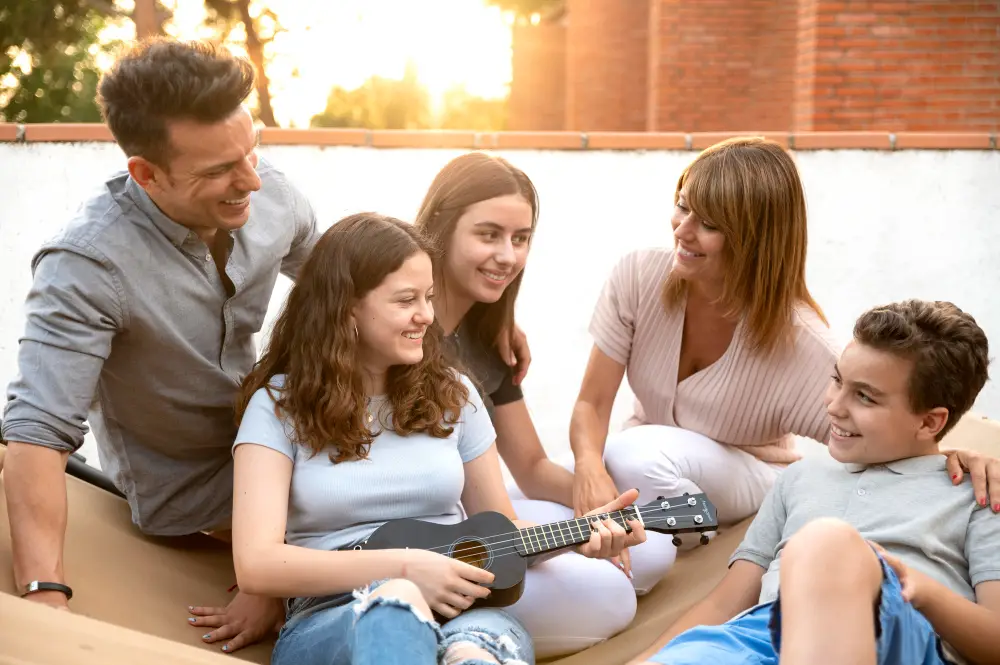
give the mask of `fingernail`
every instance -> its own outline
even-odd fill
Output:
[[[979,502],[981,506],[985,506],[987,505],[987,501],[986,498],[982,498]]]
[[[189,611],[193,611],[194,610],[194,606],[188,606]]]
[[[996,512],[1000,512],[1000,503],[996,503],[998,504],[994,504],[993,509]]]
[[[190,622],[193,623],[197,620],[195,619],[197,618],[192,617],[188,618],[189,623]]]
[[[957,480],[958,478],[958,474],[955,474],[951,476],[952,480]]]
[[[202,639],[209,639],[210,637],[210,633],[208,633],[204,635],[203,634]]]
[[[230,645],[226,645],[222,647],[222,650],[228,652],[229,646]]]

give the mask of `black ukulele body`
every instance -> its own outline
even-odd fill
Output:
[[[401,519],[388,522],[380,527],[363,543],[354,548],[362,550],[385,549],[425,549],[440,553],[493,573],[494,582],[482,585],[492,590],[487,599],[477,599],[471,607],[503,607],[515,603],[523,593],[527,562],[518,529],[507,517],[499,513],[486,511],[475,515],[457,524],[444,525],[413,519]]]

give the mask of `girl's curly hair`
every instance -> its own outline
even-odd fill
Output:
[[[316,453],[327,450],[333,463],[366,458],[375,433],[367,425],[368,401],[361,368],[357,360],[358,340],[350,318],[352,306],[401,267],[406,260],[420,252],[431,255],[431,246],[411,224],[369,212],[343,218],[323,234],[302,268],[274,327],[268,344],[259,361],[243,381],[237,404],[237,420],[241,420],[252,395],[263,387],[275,401],[279,415],[291,423],[294,441]],[[441,328],[433,324],[425,331],[422,360],[417,364],[392,366],[386,378],[386,390],[391,412],[391,429],[401,435],[424,431],[439,439],[449,436],[469,395],[457,372],[448,365],[441,351]],[[277,389],[269,383],[275,375],[285,374],[283,388]]]

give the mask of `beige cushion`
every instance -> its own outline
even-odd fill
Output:
[[[271,644],[259,644],[229,656],[211,656],[220,647],[203,645],[198,637],[205,631],[187,625],[187,604],[223,605],[232,597],[226,589],[235,582],[229,548],[205,536],[165,540],[141,536],[131,523],[128,506],[123,500],[72,477],[67,477],[69,512],[65,564],[68,583],[74,588],[73,615],[54,611],[5,594],[13,594],[9,530],[4,495],[0,491],[0,572],[0,621],[5,636],[0,641],[0,662],[105,664],[160,663],[209,663],[237,657],[259,663],[268,663]],[[662,630],[710,590],[725,573],[727,562],[750,520],[724,531],[708,545],[683,554],[662,582],[640,601],[636,619],[628,629],[594,648],[554,661],[564,665],[610,665],[623,663],[645,650]],[[947,438],[942,447],[975,449],[1000,458],[1000,423],[969,415]]]

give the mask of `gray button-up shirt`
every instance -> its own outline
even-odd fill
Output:
[[[87,422],[93,428],[103,469],[128,498],[134,523],[144,532],[157,535],[180,535],[229,525],[232,500],[232,446],[237,429],[233,412],[238,386],[257,358],[253,335],[260,332],[279,271],[293,279],[318,237],[315,215],[306,198],[276,169],[261,159],[258,168],[262,189],[252,194],[249,222],[230,234],[230,251],[225,271],[236,292],[230,297],[207,245],[187,229],[166,217],[126,172],[109,179],[99,193],[85,203],[62,233],[41,248],[32,260],[33,284],[26,300],[26,329],[18,350],[19,375],[9,385],[2,432],[4,440],[30,443],[70,452],[82,446]]]

